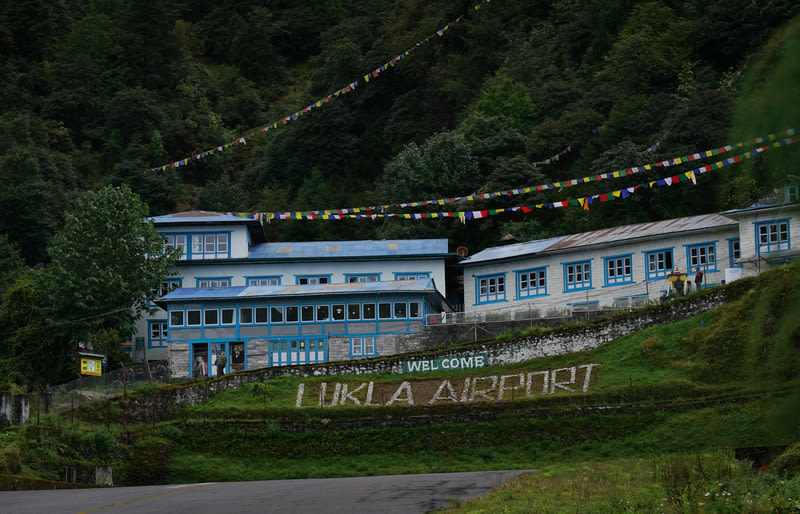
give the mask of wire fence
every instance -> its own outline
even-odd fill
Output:
[[[516,321],[529,321],[551,319],[565,319],[574,318],[579,314],[585,314],[590,317],[624,311],[632,311],[656,303],[696,292],[695,286],[687,281],[680,293],[670,286],[666,289],[655,288],[642,294],[639,286],[623,286],[618,289],[619,295],[609,302],[606,296],[600,297],[598,293],[588,292],[581,298],[571,302],[549,301],[545,298],[538,298],[524,304],[517,302],[513,305],[486,310],[463,312],[443,312],[426,315],[425,325],[451,325]],[[707,289],[719,286],[721,284],[703,284],[700,289]]]

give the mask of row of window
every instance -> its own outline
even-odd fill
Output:
[[[231,277],[203,277],[195,279],[197,288],[217,287],[231,287]],[[297,275],[294,282],[298,285],[330,284],[331,275]],[[245,277],[248,286],[268,286],[281,284],[281,276]],[[345,274],[346,283],[358,283],[379,282],[381,274]],[[153,297],[160,297],[175,289],[181,287],[182,281],[178,279],[169,279],[162,283],[159,289],[153,292]],[[430,272],[394,272],[394,280],[414,280],[424,278],[430,278]]]
[[[324,322],[406,319],[421,319],[423,315],[422,302],[412,301],[397,301],[393,302],[298,305],[259,307],[240,307],[238,323],[242,325]],[[235,318],[236,308],[224,308],[185,309],[169,310],[169,327],[188,327],[233,325],[237,322]]]
[[[166,247],[178,248],[182,250],[181,260],[219,259],[230,258],[230,232],[208,232],[206,233],[175,233],[163,234]]]
[[[611,286],[634,283],[633,272],[634,253],[603,257],[603,286]],[[547,295],[547,267],[540,267],[515,271],[517,299]],[[592,259],[562,263],[563,279],[563,293],[593,288]],[[489,303],[506,301],[506,273],[476,276],[476,303]],[[644,252],[645,277],[647,281],[665,278],[674,268],[674,249],[669,248]],[[716,242],[686,245],[687,264],[690,270],[700,267],[706,272],[717,272]],[[740,258],[740,247],[738,239],[729,239],[730,266],[736,266],[735,261]],[[776,245],[783,244],[781,228],[777,228],[775,233]],[[765,228],[767,242],[771,241],[772,228],[769,226]]]

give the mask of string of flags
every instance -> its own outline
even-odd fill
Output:
[[[264,133],[276,129],[297,120],[302,116],[327,104],[332,100],[354,91],[361,84],[357,79],[299,110],[261,128],[257,130]],[[466,14],[462,14],[455,19],[401,53],[369,72],[363,75],[363,82],[367,83],[376,78],[382,73],[395,66],[398,62],[410,57],[415,50],[437,37],[442,37],[451,28],[463,20]],[[164,171],[188,165],[192,161],[204,159],[215,154],[240,145],[246,145],[248,141],[254,138],[257,132],[240,136],[235,140],[161,166],[150,168],[151,172]],[[482,0],[471,8],[475,11],[480,10],[481,6],[491,2],[491,0]]]
[[[349,213],[333,211],[312,212],[307,211],[272,213],[249,213],[225,212],[225,214],[246,218],[270,221],[275,220],[330,220],[357,219],[372,220],[389,218],[412,219],[457,218],[464,223],[469,220],[486,218],[490,216],[517,212],[530,213],[537,209],[577,206],[589,211],[590,206],[598,202],[606,202],[628,198],[637,191],[689,182],[697,185],[697,176],[745,161],[771,149],[774,149],[798,143],[798,137],[792,128],[792,133],[786,137],[772,139],[766,144],[722,160],[673,175],[645,182],[632,186],[605,193],[560,201],[503,208],[466,211],[424,212],[408,213],[356,212]]]
[[[339,214],[354,214],[377,211],[381,212],[393,208],[413,208],[434,205],[442,205],[464,201],[472,201],[490,199],[503,196],[512,196],[534,192],[574,186],[580,184],[612,179],[674,166],[694,161],[715,157],[739,148],[760,145],[765,142],[774,141],[800,133],[800,128],[791,128],[782,131],[727,145],[652,163],[579,178],[575,178],[538,185],[493,192],[472,194],[436,199],[370,206],[319,210],[301,211],[300,216]],[[277,216],[285,213],[276,213],[276,219],[284,219]]]

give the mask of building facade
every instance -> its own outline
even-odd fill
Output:
[[[210,290],[232,292],[231,288],[258,287],[283,288],[272,292],[284,298],[288,290],[301,296],[304,286],[379,284],[390,290],[395,282],[422,282],[432,284],[442,301],[445,296],[445,262],[454,256],[449,253],[447,239],[296,242],[268,243],[261,221],[218,213],[191,211],[152,218],[155,229],[164,237],[167,245],[181,248],[182,256],[174,270],[174,274],[162,283],[160,288],[152,293],[150,305],[154,313],[138,321],[131,350],[135,360],[168,360],[172,340],[167,313],[159,300],[178,290]],[[450,308],[445,301],[441,309]]]
[[[798,254],[797,234],[800,229],[799,178],[790,176],[787,181],[745,207],[720,213],[630,225],[565,236],[489,248],[461,261],[464,275],[464,312],[525,312],[541,316],[572,309],[623,308],[644,304],[670,294],[681,294],[696,288],[694,281],[698,269],[703,273],[702,288],[753,275],[771,266],[795,259]]]
[[[222,372],[233,372],[266,367],[337,361],[403,353],[417,349],[405,336],[422,331],[426,315],[449,309],[444,298],[437,290],[431,278],[407,280],[283,286],[279,285],[261,285],[230,287],[179,288],[157,300],[167,314],[169,337],[169,363],[174,377],[214,376],[220,373],[219,355],[227,356]]]

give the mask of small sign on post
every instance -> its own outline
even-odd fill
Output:
[[[107,358],[103,355],[83,353],[80,353],[80,373],[83,375],[102,376],[103,359]]]

